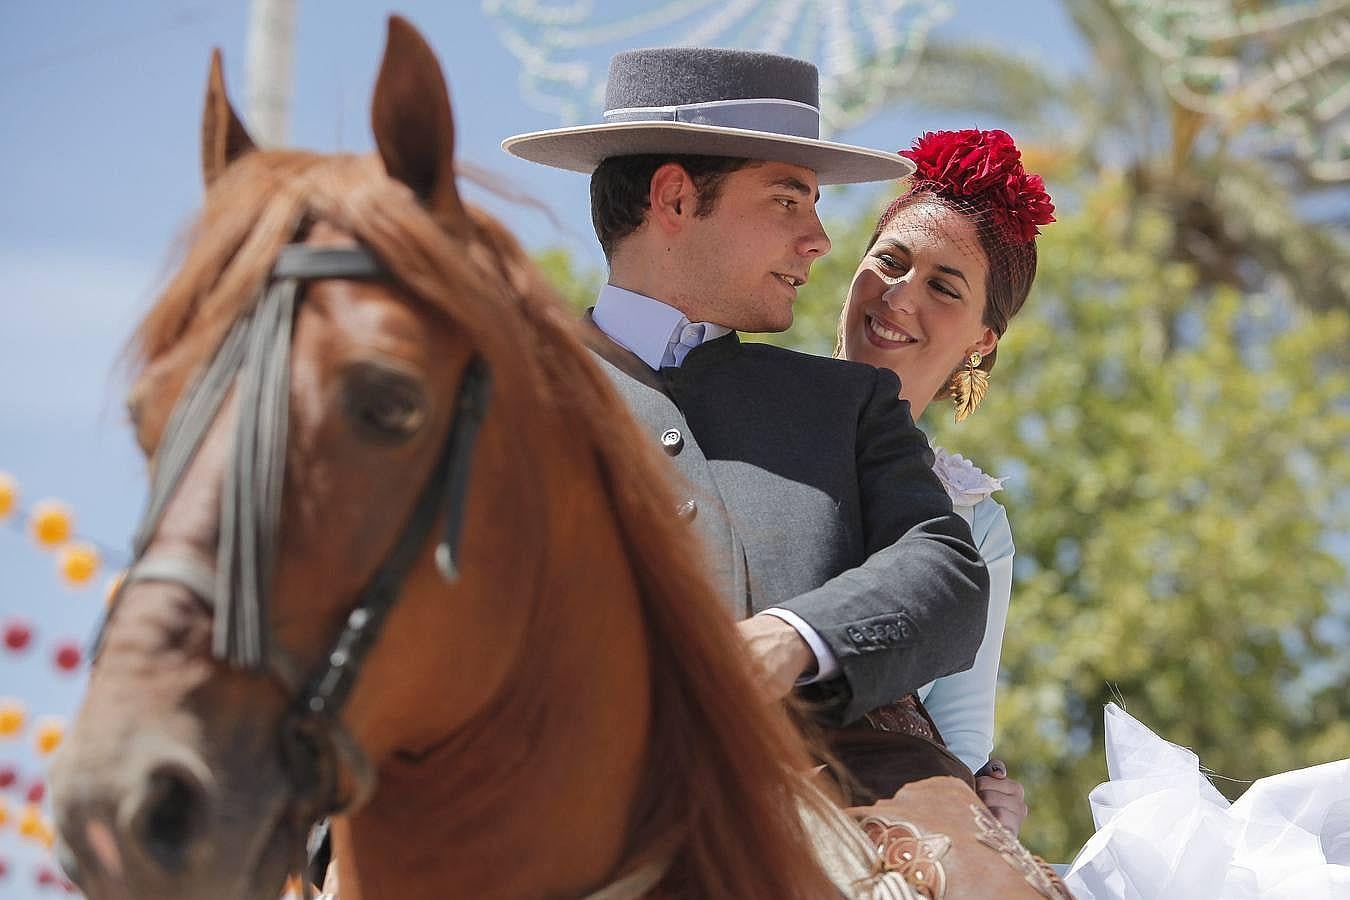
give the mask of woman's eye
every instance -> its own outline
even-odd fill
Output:
[[[356,430],[364,437],[382,443],[400,443],[412,437],[421,428],[426,416],[425,401],[419,385],[408,376],[382,369],[362,366],[357,368],[349,378],[345,398],[346,412]]]
[[[886,268],[902,273],[907,270],[908,266],[891,255],[884,253],[876,255],[877,260]]]
[[[960,300],[962,295],[943,282],[936,281],[931,284],[937,292],[944,295],[950,299]]]

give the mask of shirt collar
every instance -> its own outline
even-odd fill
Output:
[[[680,334],[691,321],[677,309],[659,300],[606,283],[602,288],[596,301],[592,315],[595,325],[610,338],[637,356],[652,369],[659,370],[672,340],[678,341]],[[732,329],[717,324],[704,322],[704,329],[703,343],[727,335]]]

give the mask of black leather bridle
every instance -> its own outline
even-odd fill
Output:
[[[293,243],[282,250],[256,308],[236,323],[213,358],[177,403],[156,453],[149,503],[135,538],[135,556],[103,627],[128,586],[142,581],[181,584],[213,610],[212,655],[233,668],[273,675],[290,699],[281,730],[282,753],[292,792],[288,813],[298,830],[360,803],[374,789],[374,769],[339,716],[411,568],[439,520],[442,525],[434,559],[445,580],[456,581],[473,452],[488,403],[491,382],[486,364],[475,354],[462,376],[453,418],[432,473],[394,547],[361,592],[333,646],[314,671],[304,678],[268,629],[268,602],[276,553],[288,437],[291,333],[303,282],[328,278],[387,280],[388,275],[368,248],[317,248]],[[160,550],[146,553],[168,504],[231,388],[238,393],[233,451],[222,486],[219,540],[214,567],[192,556]],[[345,769],[353,786],[348,796],[341,796],[340,780]]]

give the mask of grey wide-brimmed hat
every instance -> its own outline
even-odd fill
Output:
[[[660,48],[620,52],[611,60],[602,123],[520,134],[503,140],[502,149],[522,159],[590,175],[605,158],[628,155],[671,153],[737,157],[791,163],[812,169],[822,185],[898,179],[914,172],[914,165],[896,153],[821,140],[817,68],[813,64],[781,55],[738,50],[693,48]]]

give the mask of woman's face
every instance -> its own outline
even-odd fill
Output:
[[[843,357],[896,371],[901,381],[901,397],[909,401],[915,419],[971,352],[989,353],[997,343],[997,335],[983,323],[988,267],[974,224],[962,214],[938,202],[919,200],[899,211],[861,261],[852,282],[843,315]]]

